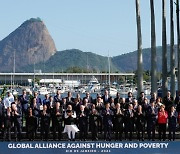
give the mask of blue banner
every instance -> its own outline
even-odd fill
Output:
[[[43,142],[37,142],[33,141],[35,142],[0,142],[0,154],[51,154],[63,153],[62,154],[68,153],[66,154],[73,153],[79,154],[86,153],[95,153],[93,154],[102,153],[112,154],[121,153],[127,153],[125,154],[131,153],[135,154],[135,153],[139,154],[140,153],[146,154],[151,153],[174,154],[179,154],[180,152],[180,142],[176,141],[177,142],[61,142],[49,142],[51,141]]]

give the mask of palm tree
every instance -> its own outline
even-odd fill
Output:
[[[155,26],[155,22],[154,7],[154,0],[150,0],[151,16],[151,91],[152,93],[157,92],[157,64],[156,49],[156,39]]]
[[[162,95],[164,98],[167,92],[167,46],[166,31],[166,12],[165,5],[166,7],[165,1],[167,0],[162,0]]]
[[[175,97],[175,57],[174,42],[174,27],[173,12],[173,0],[170,0],[170,62],[171,78],[171,88],[170,86],[171,93],[173,97],[174,99]]]
[[[143,87],[143,68],[142,63],[143,65],[142,49],[142,40],[141,29],[141,25],[140,10],[140,3],[139,1],[141,0],[135,0],[136,4],[136,17],[137,27],[137,31],[138,47],[138,53],[137,68],[137,73],[138,77],[137,82],[138,94],[138,96],[141,91],[142,91]]]
[[[180,33],[179,29],[180,31],[179,27],[180,29],[179,24],[179,0],[176,0],[176,6],[177,20],[177,39],[178,37],[177,43],[178,45],[177,49],[178,59],[178,68],[177,66],[178,70],[178,76],[177,74],[178,78],[178,91],[180,91]]]

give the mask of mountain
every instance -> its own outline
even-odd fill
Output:
[[[121,70],[123,72],[132,72],[136,70],[137,70],[137,51],[133,51],[135,52],[132,52],[120,55],[112,58],[112,62],[118,70]],[[142,50],[143,56],[143,64],[144,70],[150,70],[151,68],[151,48],[147,48]],[[161,71],[162,67],[162,46],[161,48],[160,46],[156,48],[157,54],[157,70],[160,71]],[[168,44],[167,49],[168,65],[168,69],[170,69],[170,47]],[[177,48],[175,45],[175,50],[176,52]],[[177,63],[176,64],[177,66]]]
[[[13,60],[15,54],[15,62],[16,72],[34,72],[34,65],[36,70],[40,69],[44,72],[63,72],[75,67],[79,68],[86,71],[88,69],[89,72],[95,71],[100,72],[100,71],[108,72],[108,57],[106,57],[89,52],[84,52],[77,49],[73,49],[61,51],[56,50],[55,44],[46,27],[43,21],[39,18],[32,18],[26,21],[10,34],[0,42],[0,72],[13,72]],[[137,51],[132,52],[113,57],[110,58],[111,72],[132,72],[137,70]],[[151,48],[143,49],[143,64],[144,70],[150,70],[151,66]],[[158,71],[161,71],[162,65],[162,47],[157,47],[157,65]],[[168,46],[167,49],[168,65],[168,69],[170,65],[170,46]],[[175,45],[175,51],[177,48]]]
[[[76,49],[72,49],[70,50],[58,51],[52,56],[44,63],[42,62],[35,65],[35,69],[42,69],[40,70],[44,71],[44,65],[45,67],[45,72],[61,72],[66,70],[69,68],[73,67],[77,67],[87,69],[90,71],[96,70],[97,71],[108,71],[108,57],[104,57],[90,52],[83,52],[80,50]],[[117,69],[111,61],[110,63],[112,73],[113,72],[118,71]],[[34,71],[32,70],[33,66],[29,66],[28,69],[26,66],[26,70],[27,70],[30,72]]]
[[[13,68],[13,62],[14,56],[15,54],[16,64],[16,71],[21,71],[21,68],[35,63],[35,64],[43,61],[47,61],[51,56],[55,54],[56,50],[56,48],[54,42],[47,29],[45,25],[41,20],[40,18],[34,19],[36,18],[30,18],[32,19],[26,21],[21,25],[14,31],[1,41],[0,42],[0,65],[4,67],[0,67],[0,71],[3,72],[12,72]]]

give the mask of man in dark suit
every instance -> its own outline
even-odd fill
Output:
[[[43,139],[47,141],[49,138],[50,124],[50,115],[51,114],[47,113],[47,105],[44,105],[43,108],[43,110],[41,114],[41,137],[42,141]]]
[[[115,107],[117,103],[121,103],[121,99],[120,94],[121,93],[117,92],[116,97],[114,100],[114,101]]]
[[[38,105],[42,105],[41,97],[40,99],[38,96],[38,92],[35,91],[31,100],[31,105],[33,102],[33,98],[36,98],[36,102]]]
[[[2,100],[0,96],[0,130],[1,134],[3,134],[3,126],[2,128],[3,124],[3,118],[5,110],[4,109],[4,103],[3,105]],[[4,135],[0,135],[2,136]]]
[[[169,111],[168,119],[169,133],[169,138],[170,142],[172,138],[174,142],[175,139],[175,135],[177,122],[178,115],[177,111],[176,111],[174,106],[172,106],[171,109],[170,113]],[[173,134],[173,138],[172,136]]]
[[[60,102],[56,102],[56,104],[54,108],[53,109],[52,116],[52,120],[53,136],[53,140],[56,140],[57,136],[56,138],[56,131],[58,131],[58,140],[61,140],[62,138],[62,132],[63,128],[62,130],[63,125],[62,127],[63,121],[63,109],[60,105]]]
[[[140,105],[144,105],[145,103],[145,98],[146,100],[145,94],[146,93],[142,92],[141,91],[140,96],[138,99],[138,104]]]
[[[74,98],[72,97],[72,93],[69,91],[67,95],[66,100],[67,104],[66,102],[67,106],[70,105],[73,107],[74,105]]]
[[[54,97],[54,102],[61,102],[61,100],[62,102],[61,91],[62,90],[58,89],[55,96]]]
[[[170,90],[169,92],[168,90],[167,95],[165,98],[164,96],[163,103],[165,105],[165,109],[168,113],[169,112],[171,108],[174,104],[174,101],[172,96],[171,95]]]
[[[12,116],[11,107],[7,107],[7,108],[4,114],[3,119],[3,123],[2,127],[4,128],[3,141],[5,141],[7,136],[8,139],[7,140],[10,141],[11,141],[11,135],[12,121]]]
[[[88,122],[88,114],[85,110],[85,107],[82,105],[80,105],[80,111],[77,118],[78,118],[78,121],[80,133],[80,138],[81,142],[83,139],[85,141],[87,138]]]
[[[115,140],[120,140],[121,141],[122,140],[123,126],[123,122],[124,118],[123,120],[124,116],[123,111],[120,106],[120,103],[117,103],[116,105],[116,109],[114,111],[114,126],[116,134],[115,135]]]
[[[92,113],[91,111],[89,118],[89,123],[90,129],[92,133],[92,141],[97,141],[98,139],[98,125],[100,118],[98,111],[96,109],[92,109]]]
[[[147,109],[147,127],[148,139],[151,140],[151,138],[154,142],[155,138],[155,128],[157,120],[158,110],[155,106],[155,101],[153,102],[151,102],[151,104]]]
[[[134,114],[133,105],[131,104],[130,103],[127,110],[125,110],[124,115],[125,129],[125,139],[129,138],[130,141],[132,141],[132,134],[134,130],[134,119],[135,115]],[[128,134],[129,132],[129,136],[128,138]]]
[[[19,96],[18,100],[20,101],[22,108],[22,117],[26,117],[29,105],[28,102],[29,104],[29,98],[26,93],[26,90],[23,90],[22,93],[23,94]],[[23,119],[25,118],[22,118],[22,125],[23,123]]]
[[[113,122],[112,124],[113,119],[113,115],[114,115],[112,110],[110,108],[110,103],[107,102],[105,106],[105,108],[102,113],[103,118],[104,130],[104,140],[108,141],[107,140],[111,141],[111,134],[113,126]]]
[[[109,103],[110,103],[111,97],[109,94],[108,90],[106,89],[103,96],[102,97],[104,104]]]
[[[176,110],[179,114],[180,110],[180,92],[179,90],[177,96],[176,94],[175,102],[174,102],[176,106]]]
[[[129,104],[133,104],[134,99],[133,98],[132,92],[128,92],[128,96],[125,101],[125,102]]]
[[[87,92],[86,95],[87,96],[83,98],[83,103],[85,98],[86,99],[88,100],[88,103],[92,104],[93,102],[93,98],[91,97],[89,92]]]
[[[16,141],[19,140],[19,141],[21,140],[22,130],[22,109],[21,105],[19,101],[15,99],[15,100],[16,101],[11,104],[12,108],[12,114],[14,126],[15,139]],[[18,131],[18,135],[17,133]]]
[[[34,141],[37,128],[37,119],[33,114],[31,106],[28,110],[28,114],[26,118],[26,130],[27,136],[29,140],[30,141]]]

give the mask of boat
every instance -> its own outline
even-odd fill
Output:
[[[96,92],[100,91],[100,84],[98,80],[97,81],[97,77],[96,79],[93,75],[89,82],[87,86],[88,86],[88,87],[87,91],[92,92]]]
[[[12,94],[14,95],[18,95],[18,91],[16,89],[12,89]]]
[[[106,89],[107,91],[108,89],[109,95],[113,96],[117,96],[116,95],[118,91],[115,87],[111,86],[113,87],[106,87],[101,89],[101,94],[103,95]]]
[[[42,86],[38,91],[40,95],[45,95],[49,93],[46,87],[44,86]]]

